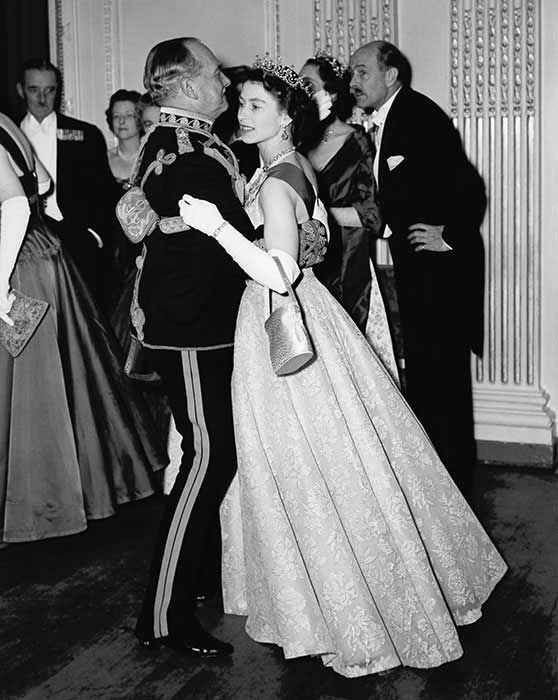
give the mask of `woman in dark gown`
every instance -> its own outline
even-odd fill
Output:
[[[21,131],[4,115],[0,115],[0,148],[4,165],[0,185],[0,198],[3,208],[15,190],[20,198],[27,197],[30,213],[25,234],[13,272],[4,282],[26,295],[48,301],[49,308],[39,327],[21,354],[14,358],[0,345],[0,542],[23,542],[76,533],[86,528],[88,519],[100,519],[114,514],[117,505],[148,496],[154,492],[153,471],[164,467],[167,462],[165,450],[152,439],[154,432],[148,411],[122,371],[122,356],[117,341],[92,298],[70,258],[66,258],[59,240],[46,225],[40,210],[34,161],[31,148]],[[14,232],[4,219],[0,234],[6,244]],[[3,304],[3,311],[9,313],[9,304]]]
[[[306,151],[317,177],[319,194],[328,211],[331,235],[330,247],[325,260],[316,270],[316,274],[347,311],[361,331],[377,344],[378,328],[382,327],[383,345],[391,346],[384,307],[370,258],[370,245],[380,226],[379,212],[375,199],[372,145],[368,136],[361,127],[350,125],[344,122],[351,114],[354,102],[349,90],[350,73],[335,59],[323,53],[307,60],[300,73],[310,82],[315,93],[325,90],[332,98],[331,115],[322,122],[323,133],[318,143],[310,144]]]

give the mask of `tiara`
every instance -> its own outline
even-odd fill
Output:
[[[317,60],[322,60],[328,63],[334,72],[337,78],[341,78],[346,70],[346,66],[340,61],[329,54],[324,50],[319,50],[313,58]]]
[[[279,56],[275,62],[267,52],[263,58],[257,55],[253,64],[253,69],[259,69],[276,77],[286,83],[293,88],[300,88],[310,97],[312,97],[312,90],[310,85],[302,78],[298,74],[293,68],[282,64]]]

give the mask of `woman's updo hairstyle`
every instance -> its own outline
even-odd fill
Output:
[[[320,52],[313,57],[308,59],[304,64],[316,67],[319,75],[324,84],[325,91],[332,95],[336,95],[331,108],[332,114],[338,117],[342,121],[346,121],[351,115],[356,102],[350,91],[350,87],[351,73],[349,68],[345,66],[339,61],[326,53]],[[334,118],[326,120],[331,123]]]
[[[161,42],[152,48],[148,55],[144,71],[144,86],[151,96],[155,104],[159,105],[164,104],[167,99],[174,96],[178,93],[180,81],[184,78],[196,77],[201,69],[200,63],[194,56],[191,50],[192,43],[200,43],[198,39],[191,37],[182,37]]]
[[[248,70],[245,82],[261,83],[264,89],[274,95],[278,102],[292,120],[292,138],[294,146],[298,148],[309,139],[311,133],[315,132],[319,127],[319,117],[317,105],[307,90],[303,86],[303,81],[294,70],[290,71],[300,81],[293,85],[277,75],[262,68],[257,67]]]
[[[139,104],[141,97],[140,93],[134,90],[118,89],[110,98],[108,107],[105,111],[106,120],[110,130],[114,133],[113,122],[113,108],[115,103],[120,102],[128,101],[133,103],[135,107],[135,112],[136,122],[141,132],[142,128],[139,110]]]

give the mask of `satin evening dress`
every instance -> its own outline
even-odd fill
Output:
[[[24,175],[20,179],[29,201],[31,212],[26,234],[11,280],[12,287],[29,296],[46,300],[50,305],[45,317],[21,355],[14,359],[0,346],[0,542],[22,542],[77,533],[87,528],[87,520],[104,518],[114,514],[118,505],[148,496],[154,492],[153,471],[164,467],[168,461],[163,444],[158,438],[148,411],[141,397],[127,379],[122,370],[123,360],[117,340],[98,308],[71,259],[66,256],[59,240],[46,224],[41,213],[33,167],[18,144],[22,136],[10,120],[0,114],[0,141]]]

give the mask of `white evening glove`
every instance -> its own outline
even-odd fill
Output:
[[[317,220],[321,222],[325,227],[328,241],[330,240],[330,232],[329,227],[327,210],[322,202],[319,197],[316,197],[316,200],[312,217]]]
[[[42,181],[38,181],[38,194],[41,195],[45,194],[50,188],[51,183],[51,179],[49,176],[47,179]]]
[[[330,94],[326,90],[322,89],[313,93],[313,98],[317,105],[319,114],[319,121],[323,121],[325,119],[330,115],[333,102]]]
[[[23,196],[15,196],[4,201],[0,208],[0,318],[9,325],[13,325],[13,321],[8,316],[15,298],[10,292],[9,282],[22,243],[25,235],[30,214],[30,210],[27,198]]]
[[[185,194],[179,202],[180,215],[187,225],[215,238],[240,267],[255,281],[279,293],[283,293],[287,291],[276,264],[272,257],[277,257],[281,262],[287,278],[291,284],[295,281],[300,274],[300,270],[295,260],[287,252],[277,249],[272,249],[267,252],[259,248],[248,240],[228,223],[224,220],[216,206],[212,203],[189,196]]]

